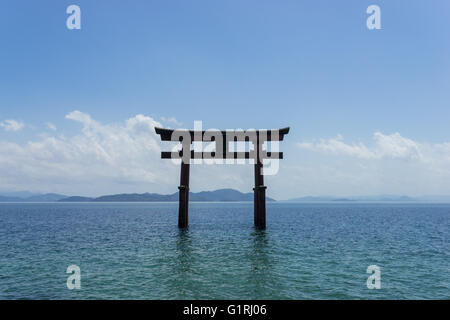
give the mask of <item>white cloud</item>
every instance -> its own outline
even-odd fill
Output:
[[[47,122],[46,125],[47,128],[53,131],[56,131],[57,130],[56,126],[52,123],[51,122]]]
[[[161,117],[161,120],[165,122],[175,124],[173,125],[181,126],[182,124],[182,122],[178,121],[176,118],[172,117],[167,117],[169,118],[163,117]]]
[[[361,142],[358,143],[348,144],[343,141],[343,137],[339,134],[336,138],[326,139],[320,139],[319,142],[302,142],[297,144],[298,147],[314,151],[321,151],[341,155],[352,156],[364,159],[380,159],[384,158],[401,159],[418,159],[425,160],[425,157],[423,153],[424,149],[434,148],[431,146],[419,143],[410,139],[403,137],[398,133],[387,135],[379,132],[375,132],[373,138],[375,142],[375,146],[369,147]]]
[[[6,131],[12,131],[14,132],[19,131],[24,128],[24,123],[22,122],[10,119],[6,120],[2,121],[4,122],[0,122],[0,127],[4,127],[2,128]]]
[[[317,151],[323,151],[332,153],[337,154],[343,154],[351,156],[355,156],[361,158],[372,158],[376,155],[370,150],[362,143],[349,145],[344,143],[341,135],[339,135],[335,138],[332,138],[327,140],[321,139],[318,143],[310,142],[302,142],[297,144],[299,148],[312,150]]]
[[[95,126],[97,123],[93,120],[92,119],[89,114],[83,113],[77,110],[74,111],[66,115],[66,119],[74,120],[83,124],[85,128],[91,126]]]

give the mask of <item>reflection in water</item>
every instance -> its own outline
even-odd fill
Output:
[[[249,234],[247,240],[239,243],[233,242],[232,238],[218,236],[208,239],[198,237],[198,233],[192,233],[187,230],[178,230],[170,247],[171,253],[168,261],[168,285],[170,293],[169,299],[177,299],[224,298],[234,298],[233,292],[237,293],[245,285],[243,296],[250,299],[269,299],[279,296],[282,285],[279,278],[280,274],[276,270],[277,265],[273,251],[274,244],[270,237],[270,232],[255,230]],[[218,246],[219,250],[209,250],[210,246],[209,241],[222,244]],[[238,276],[243,267],[247,270],[247,274],[240,274],[244,277]]]
[[[186,273],[191,270],[192,262],[192,238],[190,234],[188,229],[182,229],[178,231],[178,236],[176,242],[176,257],[177,263],[176,265],[180,273]]]
[[[193,252],[193,240],[191,234],[189,233],[189,229],[179,229],[175,241],[175,245],[174,256],[172,260],[169,264],[171,266],[170,271],[170,282],[169,286],[171,294],[171,298],[182,299],[189,295],[188,288],[191,288],[191,276],[193,271],[192,267],[195,262]]]
[[[252,298],[256,299],[269,298],[272,296],[276,296],[277,293],[274,288],[279,288],[278,279],[277,275],[274,269],[275,265],[273,257],[271,253],[271,243],[268,235],[265,230],[256,230],[250,234],[252,242],[249,248],[249,256],[250,264],[249,277],[248,281],[251,287],[249,292]]]

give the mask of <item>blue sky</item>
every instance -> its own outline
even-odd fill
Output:
[[[193,120],[202,120],[205,128],[274,128],[290,126],[292,131],[281,146],[287,158],[282,161],[279,176],[268,178],[269,193],[279,198],[302,195],[375,193],[420,194],[450,194],[450,184],[445,182],[450,175],[449,151],[450,87],[450,3],[446,1],[361,1],[103,1],[5,1],[0,2],[0,124],[1,158],[0,190],[24,190],[93,194],[113,192],[176,191],[177,169],[171,167],[169,176],[137,181],[123,173],[112,180],[107,172],[100,176],[72,162],[83,157],[84,147],[71,140],[91,137],[108,157],[113,172],[120,164],[108,139],[125,127],[126,120],[145,115],[140,120],[175,127],[193,127]],[[194,190],[235,187],[243,191],[250,191],[252,169],[211,169],[215,175],[225,176],[215,184],[204,176],[202,169],[196,168],[193,173],[201,176],[193,185]],[[114,131],[109,138],[105,132],[96,138],[87,134],[85,118],[71,114],[76,110]],[[81,7],[82,30],[67,30],[65,9],[73,3]],[[366,9],[371,3],[381,7],[381,30],[368,30]],[[42,144],[39,152],[50,155],[44,160],[31,149],[30,143]],[[78,172],[73,178],[62,176],[64,166]],[[148,170],[155,170],[161,165],[155,156]],[[77,151],[57,150],[64,142],[63,149],[75,145]],[[58,151],[66,154],[64,161],[58,158]],[[11,128],[9,120],[14,120],[19,125]],[[54,173],[45,175],[37,173],[47,170]],[[142,138],[134,133],[130,140]],[[95,150],[84,157],[90,160]],[[270,191],[270,182],[277,189]],[[177,121],[164,121],[173,117]]]

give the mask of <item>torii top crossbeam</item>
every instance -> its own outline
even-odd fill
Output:
[[[161,141],[172,141],[172,135],[174,131],[184,131],[189,132],[191,137],[191,141],[199,141],[197,137],[201,134],[200,137],[205,136],[205,133],[215,132],[220,132],[224,138],[228,134],[238,133],[243,132],[245,133],[254,131],[259,137],[260,132],[267,132],[268,137],[266,141],[272,141],[271,138],[272,132],[275,133],[276,131],[280,134],[276,141],[281,141],[284,139],[284,135],[288,134],[290,129],[289,127],[284,128],[276,130],[249,130],[245,131],[237,130],[205,130],[201,131],[187,130],[178,130],[170,129],[155,127],[156,133],[161,136]]]
[[[248,159],[253,158],[259,162],[265,159],[283,159],[283,153],[279,152],[267,152],[263,150],[262,145],[267,141],[282,141],[285,135],[289,133],[290,128],[288,127],[276,130],[249,130],[245,131],[241,130],[206,130],[202,131],[186,130],[178,130],[161,128],[155,127],[156,133],[160,135],[162,141],[170,141],[181,142],[183,147],[181,151],[177,152],[167,152],[163,151],[161,154],[161,159],[170,159],[183,158],[184,163],[191,159]],[[210,152],[195,152],[192,149],[190,153],[184,150],[190,150],[190,144],[195,141],[215,142],[216,146],[216,151]],[[255,147],[253,151],[243,152],[229,151],[229,143],[238,141],[243,142],[252,142]]]

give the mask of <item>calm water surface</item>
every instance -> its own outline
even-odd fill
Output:
[[[450,299],[450,249],[449,242],[450,220],[450,205],[428,204],[316,204],[268,203],[267,231],[256,231],[253,227],[253,203],[190,203],[190,229],[181,232],[177,227],[177,203],[139,203],[79,204],[63,203],[59,204],[0,204],[0,299],[386,299]],[[73,263],[81,268],[81,290],[68,290],[66,268]],[[366,284],[368,266],[374,264],[381,268],[381,290],[368,290]]]

